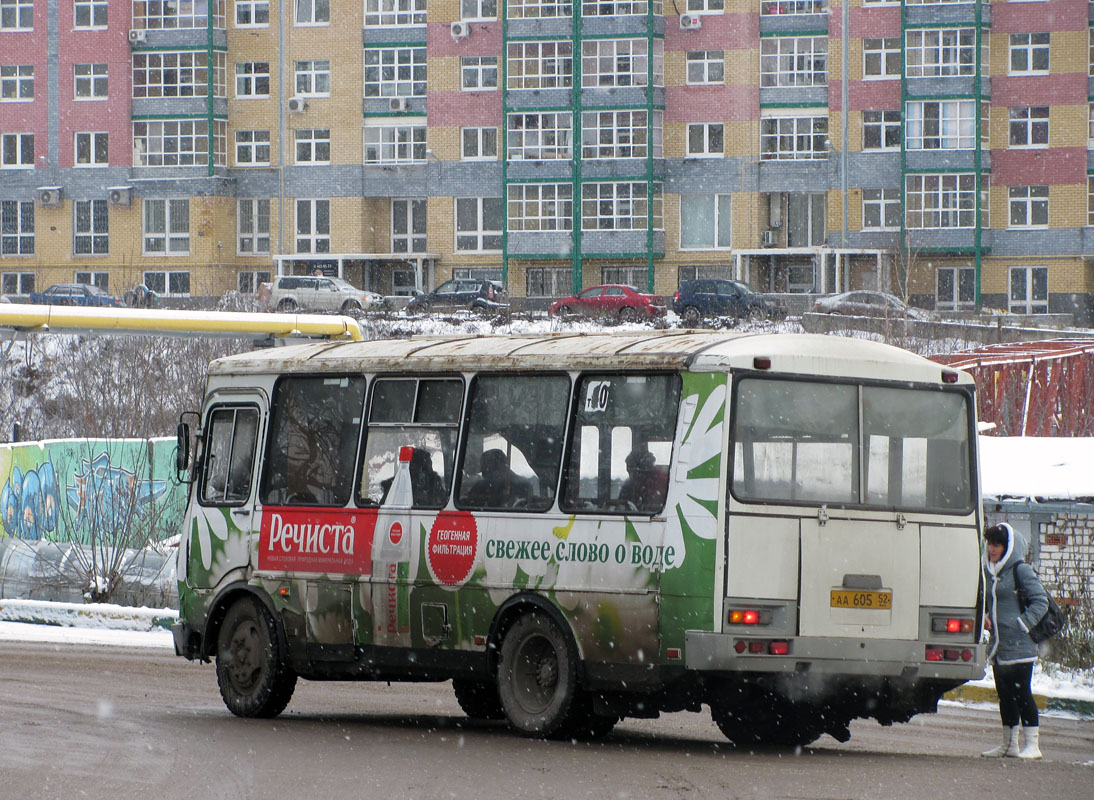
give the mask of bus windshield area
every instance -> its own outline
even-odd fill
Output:
[[[732,493],[739,501],[752,502],[866,507],[935,512],[969,512],[973,506],[973,481],[969,438],[970,426],[968,396],[960,391],[747,377],[736,382],[732,437],[734,455]]]

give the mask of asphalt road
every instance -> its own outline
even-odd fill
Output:
[[[975,755],[1001,737],[996,711],[952,706],[888,729],[871,722],[854,722],[851,741],[842,745],[827,736],[802,751],[738,750],[720,735],[707,714],[669,714],[656,721],[624,721],[605,741],[594,743],[546,742],[520,738],[500,723],[473,723],[462,715],[447,684],[300,683],[287,712],[275,720],[242,720],[232,717],[221,703],[212,666],[189,663],[166,652],[80,645],[3,642],[0,646],[0,800],[71,798],[211,799],[218,798],[385,798],[507,800],[670,798],[791,798],[795,800],[1037,798],[1089,800],[1094,796],[1094,722],[1045,717],[1042,721],[1044,761],[988,760]]]

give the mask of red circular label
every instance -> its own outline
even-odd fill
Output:
[[[477,554],[478,537],[476,521],[470,513],[465,511],[442,512],[435,520],[428,537],[426,547],[427,563],[431,574],[438,583],[450,586],[457,586],[467,581],[473,571]]]
[[[401,523],[396,521],[391,524],[388,534],[391,544],[397,544],[402,540],[403,531]]]

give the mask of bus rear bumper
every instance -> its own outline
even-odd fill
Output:
[[[985,675],[985,644],[966,643],[843,638],[831,637],[801,638],[790,637],[777,639],[779,643],[786,642],[786,655],[771,655],[768,640],[712,632],[688,631],[685,635],[687,668],[702,672],[753,673],[901,677],[908,679],[977,680]],[[752,642],[762,642],[762,652],[750,652],[748,646]],[[742,640],[745,644],[745,652],[737,652]],[[928,658],[928,649],[938,660]]]

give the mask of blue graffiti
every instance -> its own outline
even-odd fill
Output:
[[[81,459],[81,471],[73,474],[74,485],[65,487],[69,506],[76,510],[75,529],[88,528],[92,531],[105,534],[127,527],[131,514],[142,520],[147,516],[153,501],[163,495],[167,488],[166,480],[149,480],[139,481],[133,471],[111,466],[108,453],[102,452],[92,460]]]
[[[60,499],[54,468],[50,461],[24,474],[16,466],[0,493],[0,512],[2,516],[4,529],[11,534],[23,539],[38,540],[51,534],[57,530]]]

